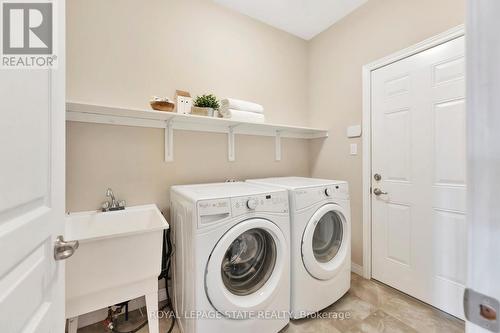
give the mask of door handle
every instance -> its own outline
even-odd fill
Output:
[[[78,240],[72,241],[64,241],[64,240],[63,236],[59,235],[56,239],[54,247],[54,259],[57,260],[64,260],[72,256],[76,250],[79,246],[79,244]]]
[[[380,188],[375,188],[374,187],[373,192],[376,196],[385,195],[389,193],[387,192],[385,192],[379,189]]]

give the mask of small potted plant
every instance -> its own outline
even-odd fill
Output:
[[[207,95],[204,95],[196,97],[193,102],[193,106],[190,112],[195,115],[210,116],[214,116],[214,111],[219,109],[220,106],[219,102],[215,96],[211,94]]]

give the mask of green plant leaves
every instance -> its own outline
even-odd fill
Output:
[[[217,111],[220,107],[220,106],[219,102],[215,96],[211,94],[207,95],[198,96],[194,99],[193,104],[196,107],[205,107],[212,108]]]

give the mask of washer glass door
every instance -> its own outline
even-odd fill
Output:
[[[267,230],[254,228],[244,232],[233,241],[227,250],[224,256],[221,267],[221,273],[224,284],[227,289],[234,294],[240,296],[245,296],[253,293],[261,288],[267,281],[273,271],[276,261],[276,245],[274,240]]]
[[[330,279],[336,275],[345,261],[348,257],[349,239],[349,228],[347,223],[346,214],[340,205],[333,204],[328,204],[319,208],[309,221],[306,227],[303,235],[302,248],[303,262],[309,274],[318,279],[323,280]]]
[[[268,220],[257,217],[238,223],[226,232],[215,246],[208,260],[205,279],[205,285],[207,297],[216,310],[227,317],[241,319],[253,311],[266,310],[266,306],[272,301],[281,288],[289,279],[288,264],[289,258],[287,241],[279,226]]]

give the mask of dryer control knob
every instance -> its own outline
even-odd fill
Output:
[[[326,188],[325,191],[324,190],[326,196],[331,196],[332,194],[331,189],[330,188]]]
[[[257,200],[253,199],[249,199],[246,204],[247,204],[247,207],[252,210],[256,209],[256,208],[258,204]]]

